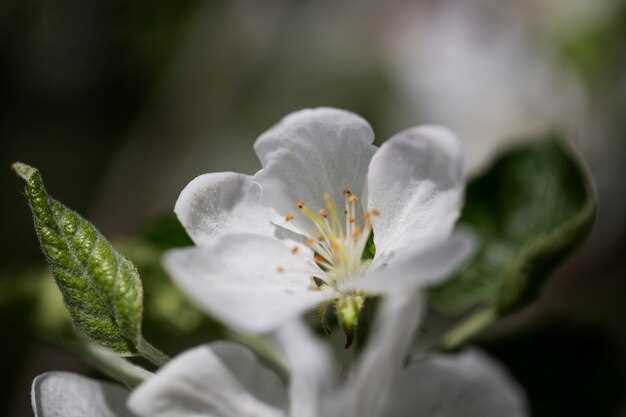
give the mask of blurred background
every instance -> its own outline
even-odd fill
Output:
[[[483,343],[485,348],[502,361],[527,391],[533,416],[626,416],[626,0],[529,0],[524,2],[493,0],[349,2],[327,1],[140,1],[4,0],[0,6],[0,211],[0,322],[3,342],[0,346],[0,414],[14,417],[31,416],[28,396],[31,378],[47,370],[87,371],[83,361],[36,336],[36,330],[54,325],[54,317],[35,314],[42,308],[29,294],[44,265],[20,182],[9,169],[10,163],[19,159],[41,169],[50,193],[94,222],[106,236],[122,241],[145,233],[149,221],[171,211],[180,190],[195,176],[210,171],[254,172],[260,167],[251,147],[256,137],[290,111],[323,105],[351,109],[371,122],[379,143],[401,129],[421,123],[443,124],[456,131],[467,147],[466,173],[469,178],[479,173],[501,149],[543,132],[560,130],[583,156],[594,178],[599,205],[597,223],[587,243],[559,269],[536,304],[510,319],[518,331]],[[171,308],[175,300],[158,300]],[[36,291],[56,292],[52,286]]]

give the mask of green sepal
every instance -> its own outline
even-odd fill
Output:
[[[365,299],[364,295],[354,294],[344,296],[337,299],[335,305],[335,309],[338,321],[346,336],[345,349],[349,348],[352,344],[354,340],[359,322],[359,317],[364,305]]]
[[[591,182],[585,169],[569,148],[555,136],[543,140],[520,145],[501,155],[487,171],[468,185],[465,205],[460,224],[475,233],[480,244],[474,256],[449,280],[431,291],[431,304],[435,310],[450,316],[463,317],[462,323],[450,333],[465,334],[463,338],[455,338],[458,344],[477,333],[497,318],[518,310],[534,301],[553,269],[572,252],[589,233],[595,218],[595,202]],[[490,317],[490,320],[477,320],[477,317]],[[480,322],[485,326],[476,326]]]
[[[132,262],[122,256],[98,231],[94,226],[78,214],[52,198],[47,193],[41,176],[38,170],[23,163],[15,163],[12,168],[25,182],[25,193],[32,212],[35,229],[52,274],[62,294],[64,302],[70,314],[74,327],[89,340],[123,355],[135,355],[143,340],[141,334],[142,306],[143,292],[139,274]]]

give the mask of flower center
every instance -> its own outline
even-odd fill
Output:
[[[363,211],[358,197],[349,190],[344,190],[343,222],[339,214],[337,204],[328,192],[324,194],[324,207],[317,212],[308,208],[304,201],[300,200],[296,204],[297,209],[315,226],[313,236],[307,236],[306,244],[315,252],[314,262],[325,272],[325,277],[312,277],[314,283],[318,288],[325,284],[333,286],[366,269],[371,261],[363,261],[362,256],[372,229],[371,219],[379,215],[379,211],[375,209]],[[293,213],[288,213],[285,217],[286,222],[292,221],[295,217]]]

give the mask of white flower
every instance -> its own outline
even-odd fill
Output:
[[[251,353],[242,347],[228,343],[215,343],[193,349],[178,356],[133,392],[127,403],[138,416],[155,417],[377,417],[426,416],[433,417],[519,417],[527,415],[523,395],[520,390],[495,363],[475,350],[453,356],[435,356],[402,370],[402,364],[419,316],[417,296],[388,297],[381,307],[373,339],[346,380],[342,380],[329,352],[298,320],[281,328],[278,338],[290,367],[290,381],[287,389],[273,372],[261,365]],[[127,393],[111,384],[99,383],[77,375],[65,373],[49,373],[37,378],[33,385],[33,407],[37,417],[119,417],[132,415],[124,405]]]
[[[475,174],[486,167],[500,150],[515,143],[528,140],[556,128],[565,130],[568,136],[579,137],[584,124],[586,99],[582,86],[571,70],[558,62],[550,51],[541,49],[537,43],[536,22],[524,26],[523,11],[500,8],[500,1],[482,1],[479,6],[474,2],[457,2],[443,3],[428,13],[423,11],[392,37],[389,45],[391,66],[396,70],[399,89],[413,105],[413,113],[454,129],[467,145],[466,168],[468,174]],[[520,2],[509,6],[528,8],[528,3]],[[559,10],[571,10],[576,8],[568,0],[568,7]],[[545,11],[532,16],[546,16]],[[594,5],[600,2],[584,2]]]
[[[364,119],[350,112],[326,107],[293,113],[259,137],[254,146],[263,168],[253,176],[233,173],[209,173],[196,178],[182,191],[174,210],[197,246],[168,253],[163,260],[166,269],[189,296],[209,312],[239,329],[255,332],[268,332],[302,312],[322,303],[334,301],[344,328],[355,325],[365,294],[413,289],[448,275],[468,253],[470,245],[468,238],[460,235],[449,238],[462,205],[463,191],[461,150],[458,139],[443,127],[425,126],[408,129],[391,138],[378,149],[372,144],[374,137],[371,127]],[[372,230],[376,249],[374,260],[364,260],[362,254]]]

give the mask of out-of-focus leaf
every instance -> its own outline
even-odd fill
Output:
[[[178,352],[202,343],[224,337],[224,329],[222,325],[209,317],[193,305],[183,293],[173,283],[161,265],[161,257],[163,253],[162,244],[155,246],[145,239],[134,239],[115,242],[122,253],[134,262],[141,274],[145,291],[144,304],[144,333],[147,338],[170,352]]]
[[[158,217],[150,222],[143,228],[142,239],[147,243],[156,248],[163,249],[169,249],[179,247],[192,246],[193,242],[184,229],[177,217],[173,214]]]
[[[12,166],[16,172],[26,183],[25,192],[33,214],[34,225],[44,254],[70,314],[75,328],[89,339],[120,354],[134,354],[143,342],[141,334],[142,306],[142,287],[138,272],[133,264],[114,249],[112,245],[85,219],[48,195],[38,170],[25,164],[17,163]]]
[[[475,232],[479,240],[479,248],[476,253],[456,275],[432,291],[431,304],[437,311],[454,316],[478,309],[478,317],[490,317],[490,320],[468,319],[448,335],[450,345],[457,345],[480,330],[491,321],[531,303],[552,271],[589,233],[595,217],[595,202],[590,182],[585,170],[567,147],[555,137],[515,147],[501,156],[489,170],[469,184],[461,224]]]

